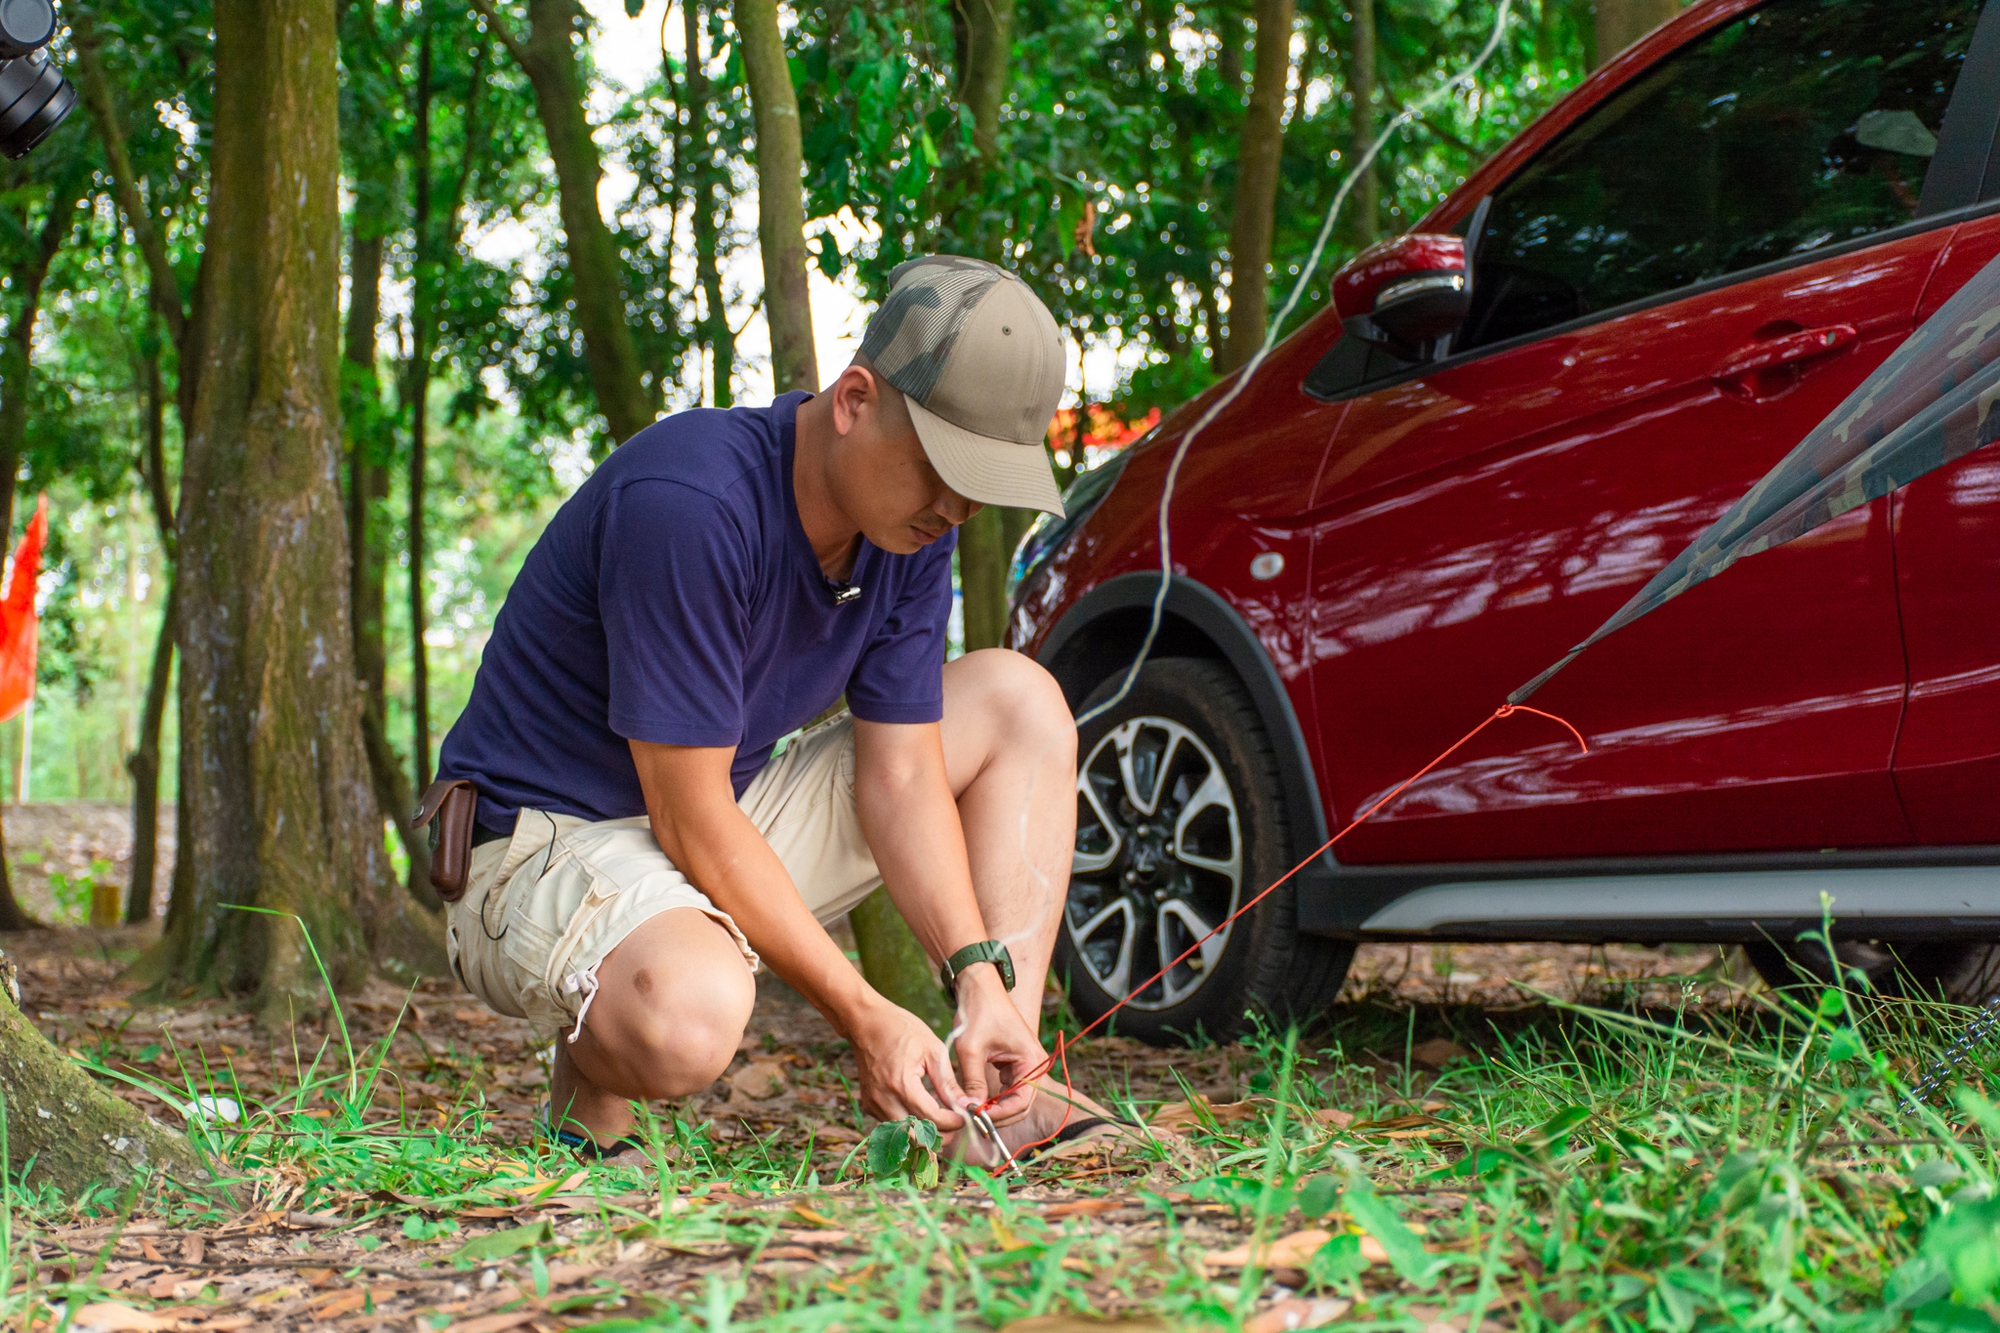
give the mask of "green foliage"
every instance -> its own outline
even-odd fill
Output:
[[[869,1177],[879,1182],[904,1177],[920,1189],[935,1188],[939,1179],[940,1133],[932,1121],[911,1117],[877,1125],[866,1140],[866,1164]]]

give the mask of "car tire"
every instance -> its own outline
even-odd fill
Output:
[[[1145,987],[1139,984],[1289,870],[1295,856],[1276,750],[1246,689],[1225,665],[1201,658],[1160,658],[1144,664],[1130,692],[1105,714],[1079,729],[1078,846],[1054,960],[1078,1015],[1087,1023],[1102,1017],[1136,986],[1140,993],[1110,1020],[1110,1030],[1155,1045],[1234,1039],[1251,1026],[1253,1012],[1287,1023],[1322,1013],[1338,993],[1355,952],[1353,943],[1300,935],[1296,928],[1296,881],[1287,881],[1208,946]],[[1086,700],[1085,711],[1115,694],[1123,675],[1105,682]]]
[[[1982,1004],[2000,991],[2000,945],[1984,941],[1937,941],[1905,942],[1835,941],[1834,952],[1843,970],[1860,969],[1873,992],[1891,996],[1938,999],[1957,1004]],[[1824,986],[1833,980],[1833,970],[1824,945],[1814,940],[1784,944],[1762,941],[1745,945],[1745,953],[1762,978],[1775,989]]]

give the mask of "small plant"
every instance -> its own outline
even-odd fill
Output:
[[[935,1124],[917,1116],[879,1124],[868,1137],[866,1158],[869,1175],[873,1180],[884,1181],[903,1175],[920,1188],[933,1188],[938,1184],[941,1136]]]
[[[119,914],[119,885],[105,881],[112,869],[110,861],[94,858],[85,872],[74,877],[52,870],[48,876],[49,889],[59,921],[68,924],[88,924],[99,927],[116,926]],[[24,856],[23,863],[31,863]]]

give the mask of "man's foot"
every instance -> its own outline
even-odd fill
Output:
[[[974,1129],[962,1129],[946,1135],[943,1150],[944,1157],[992,1169],[1000,1166],[1012,1156],[1018,1160],[1032,1148],[1044,1150],[1065,1144],[1111,1137],[1127,1138],[1144,1132],[1089,1098],[1045,1077],[1037,1083],[1037,1094],[1027,1113],[1017,1120],[998,1126],[998,1141]]]

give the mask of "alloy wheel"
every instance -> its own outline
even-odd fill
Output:
[[[1078,780],[1078,827],[1065,924],[1077,957],[1103,992],[1118,999],[1147,978],[1153,978],[1131,1002],[1133,1008],[1161,1011],[1186,1001],[1213,975],[1228,943],[1229,928],[1217,929],[1238,908],[1245,862],[1237,800],[1213,751],[1191,730],[1168,717],[1144,716],[1127,720],[1100,739],[1080,766]]]

